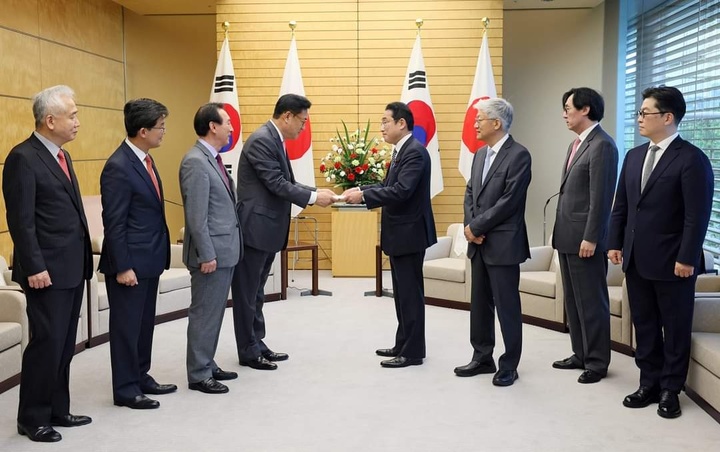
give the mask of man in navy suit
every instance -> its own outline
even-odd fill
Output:
[[[7,156],[3,171],[3,194],[5,199],[8,228],[14,244],[12,279],[23,287],[27,301],[27,312],[30,329],[30,339],[23,356],[17,423],[18,433],[38,442],[57,442],[63,438],[52,426],[74,427],[91,423],[91,417],[70,415],[69,370],[74,351],[79,317],[84,289],[92,274],[92,256],[87,222],[81,200],[79,186],[70,155],[62,146],[76,138],[80,122],[72,88],[61,85],[44,89],[33,98],[33,113],[35,120],[35,130],[28,139],[14,147]]]
[[[127,102],[124,108],[124,120],[127,137],[107,161],[101,174],[100,182],[104,238],[98,270],[104,274],[110,308],[109,329],[114,405],[138,409],[150,409],[159,407],[159,402],[148,398],[144,394],[165,394],[178,390],[175,384],[158,384],[149,374],[159,278],[170,262],[170,240],[165,215],[161,180],[149,151],[161,145],[165,132],[165,120],[168,114],[167,108],[155,100],[143,98]]]
[[[392,358],[381,362],[381,366],[388,368],[398,368],[422,364],[426,354],[425,334],[424,287],[422,266],[426,249],[437,241],[430,194],[431,160],[425,147],[412,136],[414,118],[408,106],[400,101],[387,104],[381,123],[381,131],[385,141],[394,145],[393,158],[387,174],[382,183],[345,190],[343,195],[348,203],[365,202],[368,209],[383,207],[381,221],[381,248],[390,258],[393,292],[398,324],[393,348],[376,350],[376,354]]]
[[[683,389],[689,365],[695,284],[704,239],[710,217],[714,183],[712,167],[706,155],[698,148],[679,137],[678,126],[687,109],[682,93],[674,87],[661,86],[649,88],[642,92],[643,101],[638,114],[638,132],[651,141],[628,151],[622,168],[611,218],[608,256],[614,264],[622,264],[625,272],[631,313],[637,342],[635,361],[640,370],[640,385],[638,390],[624,398],[623,405],[630,408],[640,408],[659,402],[658,415],[665,418],[675,418],[681,415],[678,393]]]
[[[487,145],[476,153],[473,159],[471,177],[467,184],[464,202],[465,237],[468,242],[468,256],[471,260],[472,277],[471,298],[471,322],[470,341],[474,350],[472,360],[466,365],[455,368],[455,374],[462,377],[495,372],[492,383],[497,386],[511,386],[518,377],[517,369],[522,351],[522,322],[519,292],[519,265],[530,256],[528,237],[524,218],[527,192],[531,177],[531,156],[527,149],[512,138],[509,133],[513,118],[513,109],[509,102],[496,98],[482,101],[477,104],[476,128],[478,135]],[[506,352],[499,358],[497,373],[493,355],[495,340],[495,314],[497,310]]]

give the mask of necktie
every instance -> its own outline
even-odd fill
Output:
[[[216,156],[216,161],[217,163],[224,182],[228,190],[231,190],[228,176],[220,154],[218,153]]]
[[[59,164],[61,168],[67,177],[72,184],[72,180],[70,175],[68,166],[66,158],[63,150],[59,148],[58,154],[58,158]]]
[[[578,149],[581,141],[580,140],[578,136],[573,143],[572,150],[569,158],[567,164],[566,171],[569,170],[569,169]]]
[[[656,153],[661,147],[654,145],[649,148],[647,157],[646,164],[643,170],[641,182],[641,194],[644,189],[649,178],[653,170],[656,154]]]
[[[487,175],[492,164],[493,158],[495,154],[495,151],[491,148],[488,147],[486,158],[484,164],[482,176],[482,184],[485,184],[486,178]]]
[[[388,169],[388,173],[390,169],[393,168],[394,164],[395,164],[398,152],[397,148],[394,148],[392,152],[391,157],[390,167]]]
[[[152,159],[148,153],[145,158],[146,168],[152,181],[156,191],[158,199],[162,199],[161,195],[158,181],[153,168]]]

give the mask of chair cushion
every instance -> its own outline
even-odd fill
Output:
[[[0,351],[4,351],[16,345],[21,343],[22,337],[22,327],[19,323],[11,322],[0,322]]]
[[[720,334],[716,333],[701,333],[697,332],[692,334],[692,341],[691,354],[692,358],[715,375],[720,377]]]
[[[609,299],[610,303],[610,311],[611,315],[620,317],[623,315],[622,310],[622,299],[623,291],[622,286],[608,286]]]
[[[555,272],[547,271],[525,271],[520,273],[519,291],[547,297],[554,298],[556,292],[555,283],[556,285],[557,276]]]
[[[109,309],[109,303],[107,293],[107,289],[104,282],[97,285],[98,305],[98,311],[103,311]]]
[[[171,268],[164,271],[159,280],[159,294],[190,287],[191,280],[189,271],[185,268]]]
[[[423,274],[424,278],[451,281],[460,283],[464,283],[465,281],[466,259],[464,257],[460,259],[456,258],[444,258],[425,261],[423,265]]]

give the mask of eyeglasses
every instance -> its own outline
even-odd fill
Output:
[[[665,111],[651,112],[641,110],[634,113],[634,117],[640,117],[644,119],[646,116],[653,115],[660,115],[668,113],[670,113]]]
[[[166,127],[164,126],[162,127],[152,127],[149,129],[154,130],[161,130],[164,134],[166,131]]]
[[[392,123],[397,123],[397,120],[391,119],[383,118],[380,123],[382,127],[386,127],[388,125]]]
[[[476,118],[475,121],[476,124],[481,123],[479,122],[486,121],[497,120],[497,118]]]
[[[294,114],[292,115],[294,116],[300,120],[303,126],[308,120],[310,118],[308,117],[303,118],[298,115]]]

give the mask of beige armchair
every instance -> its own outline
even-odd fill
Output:
[[[632,356],[634,353],[634,332],[631,321],[629,304],[625,279],[621,265],[615,265],[609,262],[608,263],[607,281],[610,305],[611,339],[611,345],[614,350]]]
[[[0,394],[19,383],[22,359],[22,354],[28,342],[29,327],[26,312],[26,301],[22,292],[18,290],[8,289],[4,286],[0,293]]]
[[[519,287],[523,317],[525,323],[531,324],[563,332],[567,331],[565,316],[563,289],[558,254],[551,246],[530,247],[531,258],[520,265],[520,280]]]
[[[716,412],[720,410],[720,297],[709,297],[696,297],[693,321],[693,329],[691,347],[691,356],[686,388],[688,395],[707,411],[706,405],[710,405]]]
[[[466,256],[467,243],[462,233],[464,226],[460,223],[456,223],[449,226],[445,236],[438,237],[438,242],[426,250],[423,266],[423,276],[426,304],[470,310],[471,275],[471,268],[470,261]]]

